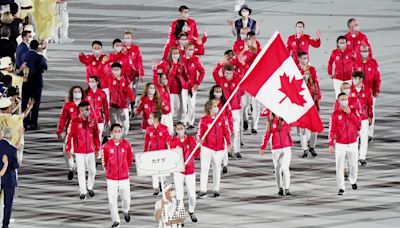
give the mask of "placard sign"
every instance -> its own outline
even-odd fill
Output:
[[[176,172],[183,172],[185,169],[183,153],[181,148],[174,148],[176,149],[171,149],[152,151],[135,153],[135,158],[138,176],[168,175],[168,174]]]

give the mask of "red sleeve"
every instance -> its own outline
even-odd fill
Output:
[[[140,47],[137,47],[137,68],[139,72],[139,75],[142,77],[144,77],[144,69],[142,55]]]
[[[91,64],[92,61],[89,55],[82,54],[84,55],[79,55],[79,61],[85,65],[87,65]]]
[[[312,47],[316,48],[320,47],[321,43],[320,39],[312,39],[309,35],[308,38],[308,42]]]
[[[332,51],[332,52],[329,59],[328,64],[328,75],[333,75],[332,73],[332,69],[334,68],[332,68],[334,61],[334,51]]]
[[[193,36],[198,38],[199,37],[197,27],[196,21],[192,19],[190,20],[193,22],[191,27],[192,27],[193,32]]]
[[[150,136],[149,135],[150,133],[148,129],[147,128],[144,138],[144,151],[148,151],[149,149]]]
[[[126,94],[126,95],[130,101],[131,102],[135,101],[135,99],[133,91],[130,87],[131,86],[127,83],[125,88]]]
[[[192,138],[191,136],[190,145],[191,150],[193,150],[196,146],[197,145],[196,140],[193,136]],[[197,157],[197,159],[200,155],[200,147],[198,147],[193,156],[193,157]]]
[[[75,137],[75,128],[74,124],[75,125],[73,120],[72,120],[69,127],[68,128],[66,136],[66,144],[65,149],[67,153],[71,153],[72,143],[72,139],[76,138]]]
[[[200,55],[200,56],[205,54],[204,44],[199,44],[196,42],[194,42],[195,50],[193,55]]]
[[[355,110],[351,110],[350,119],[349,117],[350,121],[351,121],[355,124],[357,129],[360,130],[361,128],[361,121],[360,117],[356,112]]]
[[[127,55],[125,52],[125,54],[121,52],[117,53],[114,53],[109,55],[109,59],[105,62],[105,66],[107,64],[113,63],[117,61],[119,61]]]
[[[227,125],[225,121],[222,122],[225,123],[221,126],[223,126],[224,137],[226,141],[226,143],[228,146],[231,145],[231,140],[230,135],[231,137],[231,131],[229,129],[228,123]],[[222,114],[220,118],[222,117],[223,118]]]
[[[56,135],[61,135],[65,127],[65,124],[67,120],[68,116],[67,103],[65,103],[62,109],[61,116],[60,116],[58,124],[56,133],[58,134]]]
[[[318,100],[321,100],[321,93],[319,83],[318,77],[315,68],[312,73],[313,74],[313,78],[315,85],[315,86],[317,89],[317,94],[318,94],[317,96]]]
[[[220,85],[221,81],[220,71],[222,68],[224,66],[218,63],[215,68],[213,72],[213,77],[216,83],[216,84]]]
[[[106,143],[103,147],[102,163],[104,171],[107,172],[106,167],[108,167],[109,155],[109,149]]]
[[[205,76],[205,70],[203,65],[200,59],[198,57],[197,61],[196,66],[197,64],[197,69],[199,74],[198,76],[198,80],[197,80],[199,85],[201,84]]]
[[[269,122],[267,122],[267,126],[266,129],[267,129],[262,141],[262,143],[260,147],[260,149],[264,150],[266,149],[270,138],[271,132],[272,131],[268,130],[269,126],[268,127],[269,123]],[[267,120],[268,121],[268,117]]]
[[[335,141],[335,137],[336,129],[337,126],[335,114],[333,113],[331,116],[329,124],[329,128],[328,141],[329,146],[333,146]]]
[[[138,103],[136,110],[136,115],[140,114],[143,110],[143,98],[139,100]]]
[[[175,31],[177,20],[175,20],[171,22],[170,27],[169,33],[168,35],[168,39],[167,43],[169,43],[169,41],[174,40],[175,40]]]
[[[381,77],[379,67],[377,63],[374,65],[376,65],[375,68],[375,72],[373,80],[373,95],[376,95],[380,93],[381,83]]]
[[[203,119],[202,117],[199,121],[198,126],[196,133],[196,140],[199,141],[201,140],[204,133],[203,124]]]
[[[366,102],[367,107],[368,117],[372,119],[373,117],[373,107],[372,109],[373,104],[373,100],[371,91],[368,87],[367,90],[368,91],[367,94],[368,94],[367,97],[367,104]]]
[[[158,88],[156,89],[160,89],[162,87],[159,81],[158,74],[158,73],[157,69],[153,69],[153,81],[154,85]]]
[[[100,144],[99,131],[97,121],[93,121],[94,125],[93,123],[93,127],[92,131],[93,130],[92,134],[93,134],[94,145],[95,147],[95,151],[98,152],[100,151],[100,146],[101,148]]]
[[[107,99],[106,95],[107,96],[104,92],[103,105],[102,103],[103,109],[103,111],[106,125],[108,123],[110,119],[109,114],[109,105]]]
[[[133,150],[130,144],[128,143],[130,142],[127,142],[128,147],[127,160],[129,169],[132,165],[133,163],[133,156],[134,158]]]
[[[292,48],[291,45],[291,41],[292,43],[291,39],[290,35],[287,40],[287,48],[290,54]]]
[[[163,55],[162,59],[165,60],[167,59],[169,52],[169,51],[174,45],[174,43],[167,43],[164,48]]]

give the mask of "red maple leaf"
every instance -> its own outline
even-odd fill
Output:
[[[290,83],[289,78],[285,73],[280,77],[281,84],[281,88],[279,90],[285,94],[286,96],[278,103],[282,103],[286,98],[289,98],[292,103],[303,107],[306,102],[306,101],[303,96],[299,93],[305,89],[303,88],[302,87],[303,79],[299,79],[297,80],[293,77],[292,81]]]

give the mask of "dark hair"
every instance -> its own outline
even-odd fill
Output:
[[[10,37],[11,31],[9,27],[7,26],[3,26],[0,31],[0,36],[3,37]]]
[[[299,51],[301,52],[298,52],[297,57],[299,58],[305,55],[308,55],[307,52],[303,51]]]
[[[79,88],[81,90],[82,96],[82,101],[84,97],[84,91],[81,86],[75,85],[77,86],[72,86],[69,91],[68,94],[68,101],[73,101],[73,90],[76,90],[74,89]]]
[[[161,121],[162,113],[159,111],[154,111],[156,112],[152,112],[151,115],[153,115],[154,118],[158,119],[158,121]]]
[[[176,123],[175,126],[176,127],[179,125],[186,126],[182,123],[184,122],[180,122],[180,121]]]
[[[39,46],[39,42],[36,40],[32,40],[30,43],[30,49],[35,50],[37,50]]]
[[[295,25],[297,26],[297,24],[302,24],[303,26],[304,27],[305,27],[305,23],[302,21],[298,21],[298,23],[297,21]]]
[[[248,37],[251,36],[255,36],[255,32],[251,31],[249,32],[248,32],[246,36]]]
[[[182,32],[176,37],[179,39],[184,36],[188,37],[188,34],[186,32]]]
[[[224,53],[224,55],[228,55],[232,53],[234,51],[230,49],[228,51],[227,49]]]
[[[18,8],[19,8],[17,3],[14,2],[10,4],[10,11],[12,15],[16,15],[18,12]]]
[[[114,62],[113,64],[112,62],[111,68],[118,67],[118,68],[122,68],[122,65],[118,62]]]
[[[19,94],[18,93],[18,92],[16,87],[10,86],[7,90],[7,97],[11,97]]]
[[[184,27],[185,23],[188,23],[184,20],[182,19],[178,19],[180,20],[177,20],[174,33],[175,37],[175,38],[179,38],[178,37],[182,32],[182,28]]]
[[[352,77],[355,78],[359,77],[360,79],[364,79],[365,77],[364,73],[361,71],[356,71],[352,73]]]
[[[357,19],[353,18],[350,18],[349,20],[348,18],[347,25],[348,29],[349,28],[351,23],[355,20]]]
[[[10,87],[12,83],[12,76],[9,75],[5,75],[2,77],[2,81],[4,85],[4,87]]]
[[[118,39],[114,39],[112,43],[113,48],[115,44],[118,43],[122,43],[122,41],[121,40],[117,38]]]
[[[226,102],[226,98],[223,91],[222,87],[219,85],[214,85],[211,89],[209,93],[209,99],[211,100],[216,99],[214,95],[214,90],[217,88],[221,88],[222,94],[221,98],[220,99],[221,104],[224,105]]]
[[[90,79],[91,78],[95,80],[97,83],[98,81],[98,85],[97,88],[101,88],[100,81],[99,77],[95,75],[93,75],[88,78]]]
[[[31,33],[31,31],[24,30],[21,35],[22,37],[26,37],[27,35]]]
[[[85,101],[83,101],[78,104],[78,108],[86,107],[90,105],[89,102]]]
[[[121,124],[117,123],[113,123],[115,124],[112,124],[110,128],[110,133],[113,129],[114,130],[115,127],[118,127],[122,129],[123,128]]]
[[[231,64],[225,64],[224,67],[224,71],[234,71],[235,69],[235,67]]]
[[[342,92],[338,94],[337,98],[338,98],[343,95],[346,95],[347,97],[347,94],[343,92]]]
[[[185,5],[181,5],[178,10],[180,11],[178,12],[181,12],[185,10],[190,10],[190,8]]]
[[[342,35],[338,37],[336,42],[337,42],[338,44],[339,40],[342,40],[343,39],[347,41],[347,38],[344,36]]]
[[[96,44],[102,47],[103,47],[103,45],[101,41],[96,40],[92,42],[92,47]]]

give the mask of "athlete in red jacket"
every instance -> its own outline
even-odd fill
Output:
[[[317,31],[316,35],[316,39],[312,39],[309,35],[304,33],[305,24],[301,21],[298,21],[295,26],[296,28],[296,34],[293,34],[288,37],[287,42],[287,47],[290,53],[290,54],[296,63],[299,64],[298,58],[297,57],[298,53],[302,51],[308,53],[309,53],[309,46],[311,46],[315,48],[319,48],[321,44],[320,38],[321,32]]]
[[[331,154],[335,153],[336,161],[336,171],[337,183],[339,190],[338,194],[343,195],[345,190],[344,173],[346,156],[348,157],[350,168],[350,172],[349,179],[354,191],[358,188],[356,183],[357,179],[358,167],[358,141],[359,131],[361,127],[361,121],[356,109],[351,109],[349,106],[348,96],[344,93],[340,93],[338,96],[338,100],[340,105],[340,109],[336,109],[331,116],[329,133],[328,137],[329,141],[329,150]]]
[[[278,194],[282,196],[287,195],[288,196],[292,194],[289,192],[290,182],[290,172],[289,168],[292,154],[291,149],[293,142],[290,133],[290,125],[286,123],[283,119],[270,112],[270,114],[267,118],[267,127],[265,135],[261,146],[258,153],[262,156],[269,142],[271,143],[271,147],[272,155],[275,171],[275,175],[277,183],[279,190]]]
[[[122,138],[122,126],[118,124],[113,124],[110,129],[111,135],[111,139],[103,145],[103,155],[102,160],[107,180],[107,189],[110,208],[110,212],[113,225],[119,225],[120,221],[118,210],[118,196],[120,192],[122,204],[122,208],[126,222],[130,222],[130,214],[129,214],[131,198],[130,193],[130,188],[129,171],[133,161],[133,151],[129,142]]]
[[[351,18],[347,21],[347,25],[349,30],[344,36],[346,37],[347,41],[347,46],[352,52],[354,57],[357,58],[361,58],[360,46],[364,44],[368,46],[369,50],[370,56],[372,56],[372,51],[371,46],[366,35],[361,32],[360,33],[359,23],[355,18]]]
[[[104,71],[105,66],[104,61],[103,59],[107,59],[106,55],[102,54],[102,42],[98,41],[93,41],[92,46],[93,55],[86,55],[82,52],[79,53],[79,58],[80,62],[84,64],[86,67],[86,79],[88,83],[90,76],[95,75],[99,77],[102,82],[105,76]]]
[[[96,173],[96,165],[95,156],[98,157],[100,153],[100,143],[99,132],[96,119],[94,116],[90,116],[90,104],[85,101],[78,104],[80,115],[74,118],[69,126],[66,138],[66,147],[65,149],[69,158],[72,158],[71,149],[73,149],[75,156],[77,169],[80,194],[80,199],[84,200],[88,191],[90,197],[94,196],[93,186]],[[86,184],[86,171],[88,171],[88,180]]]
[[[193,55],[197,56],[201,56],[205,54],[204,44],[207,40],[207,33],[206,33],[200,38],[193,38],[189,39],[188,34],[184,32],[181,32],[177,37],[178,39],[174,42],[176,43],[169,43],[164,47],[163,56],[162,60],[166,60],[168,57],[169,52],[171,48],[176,48],[178,49],[181,56],[184,56],[186,52],[185,51],[185,47],[189,44],[193,44],[194,46],[194,50]]]
[[[152,83],[147,83],[143,91],[143,93],[139,101],[137,106],[135,115],[137,116],[142,112],[143,112],[142,125],[142,130],[144,130],[144,132],[149,125],[148,122],[149,117],[152,112],[160,111],[161,113],[162,109],[162,100],[161,100],[154,84]]]

